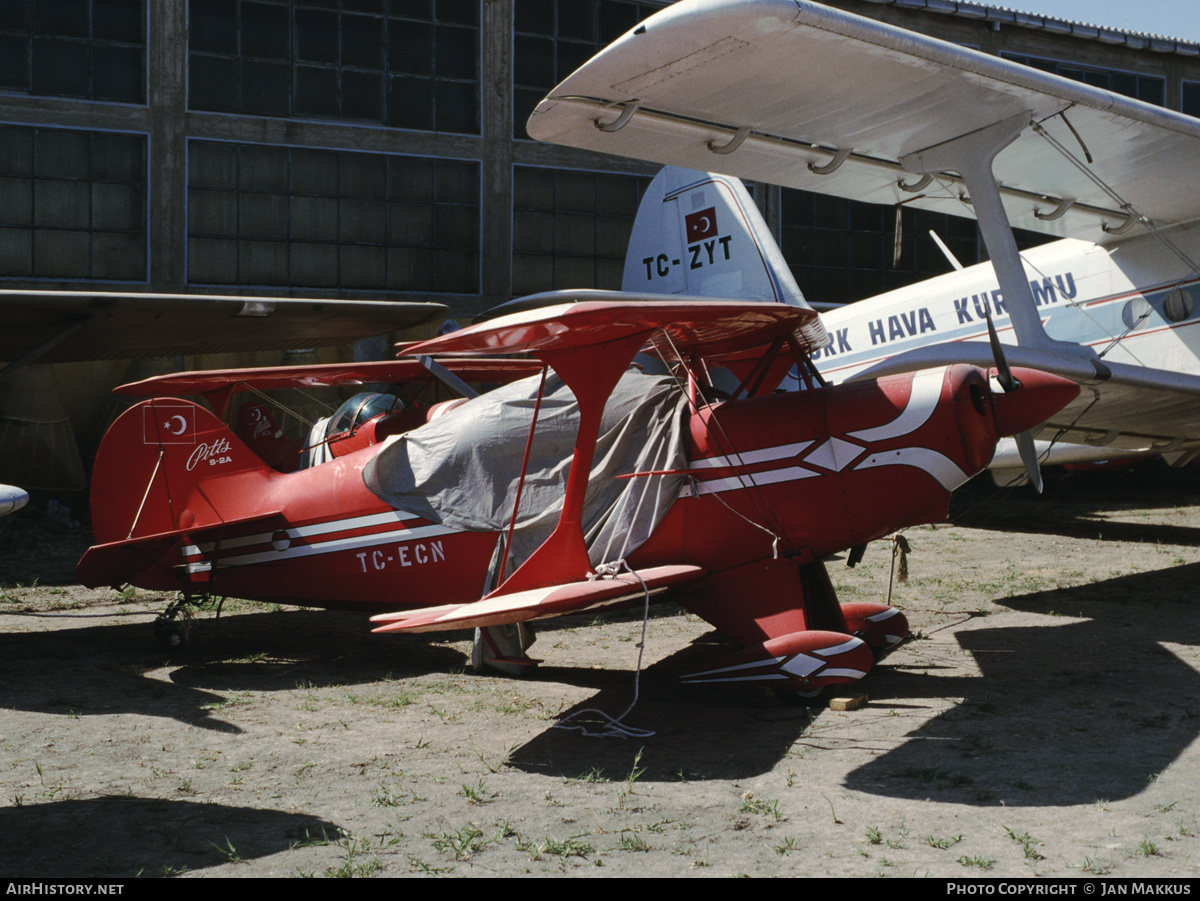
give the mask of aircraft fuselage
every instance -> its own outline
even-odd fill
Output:
[[[1049,337],[1089,347],[1107,361],[1154,367],[1181,373],[1200,373],[1200,311],[1192,299],[1200,280],[1172,251],[1149,235],[1105,247],[1072,238],[1055,242],[1022,253],[1035,304]],[[933,343],[987,340],[986,316],[990,313],[1003,343],[1016,344],[1003,296],[990,263],[982,263],[822,314],[832,342],[813,356],[825,378],[841,382],[870,366],[902,352]],[[1195,228],[1172,231],[1168,237],[1188,256],[1200,257],[1200,235]]]

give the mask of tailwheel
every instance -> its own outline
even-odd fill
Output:
[[[191,623],[189,618],[182,618],[172,621],[163,619],[161,615],[155,622],[155,637],[162,649],[171,654],[179,654],[187,651],[190,640]]]
[[[162,649],[171,654],[179,654],[186,653],[190,644],[193,621],[193,609],[198,608],[210,602],[208,595],[180,595],[154,620],[155,638]]]

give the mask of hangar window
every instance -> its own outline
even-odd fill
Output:
[[[0,277],[145,281],[147,277],[146,137],[142,135],[0,125]]]
[[[1200,117],[1200,83],[1185,81],[1182,84],[1182,100],[1181,111],[1186,114],[1195,117]]]
[[[391,3],[326,0],[190,0],[189,105],[191,109],[282,117],[315,118],[379,122],[399,128],[479,134],[480,0],[429,0]]]
[[[63,96],[91,100],[141,104],[145,102],[145,38],[146,0],[29,0],[29,2],[0,2],[0,89],[44,96]]]
[[[514,172],[513,253],[511,293],[516,296],[559,288],[596,288],[617,290],[621,287],[626,249],[640,199],[650,179],[637,176],[518,166]]]
[[[1073,63],[1009,53],[1001,53],[1002,58],[1090,85],[1160,106],[1165,105],[1165,78],[1116,70],[1083,66]]]
[[[480,209],[480,171],[478,162],[272,146],[194,141],[189,143],[188,278],[192,284],[234,284],[363,291],[454,293],[479,293]]]
[[[528,138],[525,125],[534,108],[549,91],[597,52],[643,20],[668,4],[664,2],[627,2],[623,0],[514,0],[514,137]]]
[[[900,251],[897,259],[896,208],[784,188],[781,197],[781,250],[807,300],[818,302],[847,303],[871,297],[950,272],[950,264],[929,235],[933,230],[963,265],[971,265],[985,258],[977,226],[973,220],[906,207],[901,207]],[[1050,236],[1014,229],[1019,248],[1024,249],[1050,240]]]

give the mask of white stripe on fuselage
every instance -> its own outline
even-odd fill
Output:
[[[402,511],[389,511],[384,513],[316,523],[282,530],[282,536],[277,532],[266,532],[220,541],[220,551],[269,543],[279,536],[281,543],[286,542],[284,548],[258,551],[231,557],[220,557],[217,562],[221,568],[279,561],[369,547],[390,543],[401,543],[453,534],[457,531],[442,525],[432,524],[394,529],[326,540],[308,544],[292,545],[295,539],[346,532],[416,518],[413,514]],[[218,548],[216,542],[206,542],[200,545],[189,544],[183,547],[183,554],[188,557],[211,553]],[[192,566],[205,566],[194,562]]]
[[[752,472],[741,472],[729,477],[689,483],[680,496],[699,496],[810,478],[826,472],[839,472],[857,461],[853,468],[859,470],[891,465],[909,466],[923,470],[950,491],[959,486],[969,478],[953,461],[938,452],[922,447],[898,448],[869,455],[869,444],[912,434],[927,423],[939,404],[946,374],[946,367],[920,371],[913,376],[909,398],[900,414],[888,423],[847,433],[848,438],[857,439],[861,444],[833,436],[813,449],[795,465]],[[690,468],[721,467],[795,458],[813,445],[816,441],[807,441],[693,461]]]

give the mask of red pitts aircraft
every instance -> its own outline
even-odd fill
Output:
[[[557,304],[505,316],[404,349],[409,358],[387,363],[182,374],[153,379],[118,390],[154,398],[132,407],[113,425],[98,452],[91,491],[96,540],[77,566],[81,582],[182,591],[163,628],[169,637],[181,637],[170,619],[185,603],[215,595],[371,611],[379,632],[480,628],[482,657],[494,664],[528,664],[526,620],[633,602],[668,588],[681,605],[715,625],[744,648],[686,677],[693,682],[757,681],[807,694],[863,677],[875,657],[909,633],[903,614],[883,604],[839,604],[821,559],[899,529],[944,518],[952,491],[987,465],[999,436],[1021,433],[1076,397],[1077,385],[1044,373],[999,367],[1004,390],[992,390],[987,371],[962,365],[831,387],[820,384],[808,354],[825,339],[814,310],[790,304],[558,291]],[[434,372],[509,384],[452,408],[399,404],[393,395],[356,397],[309,439],[304,467],[270,467],[256,448],[279,455],[278,439],[256,406],[240,416],[242,438],[223,422],[235,392],[249,388],[371,382],[416,383],[420,354]],[[805,390],[776,394],[777,385],[795,366]],[[217,414],[171,394],[205,393]],[[521,352],[541,361],[473,357]]]

